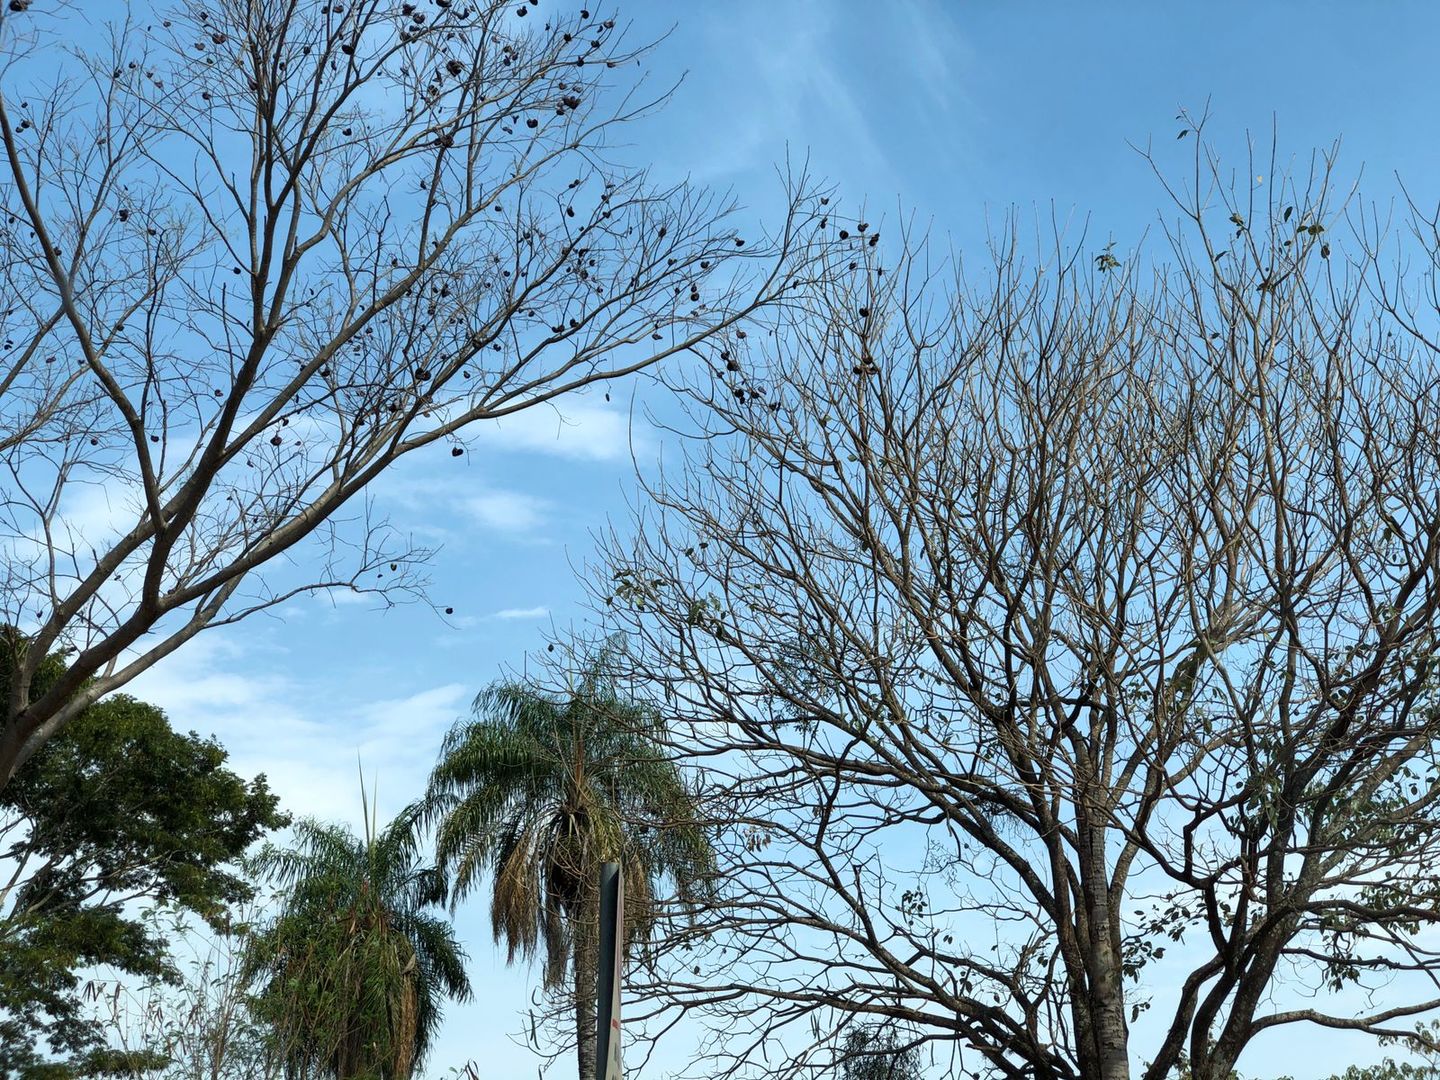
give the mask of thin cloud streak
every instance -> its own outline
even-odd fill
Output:
[[[540,619],[549,616],[549,608],[544,606],[537,606],[529,608],[507,608],[493,613],[492,618],[502,620],[517,620]]]
[[[579,461],[618,462],[630,457],[632,441],[638,434],[641,446],[645,441],[642,433],[632,433],[630,417],[618,407],[577,397],[532,407],[514,415],[480,423],[465,430],[466,443],[505,453],[533,453]]]

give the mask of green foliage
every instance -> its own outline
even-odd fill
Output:
[[[1440,1020],[1417,1024],[1413,1035],[1385,1035],[1378,1040],[1381,1045],[1400,1045],[1420,1055],[1420,1062],[1400,1061],[1387,1057],[1377,1064],[1365,1066],[1350,1066],[1344,1072],[1333,1075],[1326,1080],[1440,1080]]]
[[[450,731],[431,777],[423,812],[439,822],[436,853],[453,897],[462,898],[477,886],[479,873],[488,867],[494,878],[493,926],[497,940],[508,943],[511,961],[545,947],[549,983],[563,974],[568,936],[564,921],[583,907],[606,860],[624,865],[628,937],[647,935],[654,912],[653,883],[672,879],[682,899],[691,899],[711,869],[713,859],[705,831],[695,822],[696,801],[678,768],[660,750],[664,720],[653,711],[625,699],[607,673],[614,641],[585,668],[573,692],[561,700],[524,684],[499,683],[476,697],[475,719]]]
[[[1350,1066],[1341,1073],[1334,1074],[1327,1080],[1440,1080],[1440,1068],[1431,1063],[1419,1064],[1408,1062],[1399,1062],[1387,1057],[1380,1063],[1367,1066]]]
[[[232,906],[252,898],[254,890],[237,871],[236,860],[267,831],[289,824],[262,776],[248,783],[224,766],[227,754],[215,741],[174,732],[161,709],[121,694],[97,702],[65,727],[0,794],[0,938],[0,1075],[46,1076],[61,1068],[74,1073],[112,1072],[117,1063],[103,1056],[98,1028],[84,1002],[83,969],[102,966],[143,978],[174,979],[168,944],[138,913],[148,905],[162,904],[200,916],[218,929]],[[7,693],[18,637],[7,633],[0,665],[0,693]],[[41,1041],[71,1059],[68,1065],[45,1064],[39,1052]],[[64,670],[59,655],[46,658],[40,678],[46,684]]]
[[[294,1080],[367,1078],[405,1080],[422,1065],[441,1021],[443,996],[466,1000],[471,994],[462,950],[448,921],[430,911],[441,899],[436,873],[419,861],[413,817],[408,812],[377,833],[371,826],[362,840],[343,827],[307,820],[297,824],[294,847],[266,847],[256,859],[256,869],[283,888],[280,913],[251,937],[243,975],[258,990],[252,1005],[285,1053],[285,1073]]]

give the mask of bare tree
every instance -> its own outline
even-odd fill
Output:
[[[612,531],[592,581],[598,610],[633,635],[638,668],[674,717],[675,751],[704,767],[721,840],[719,895],[692,932],[678,924],[654,976],[636,969],[628,1017],[662,1025],[692,1008],[717,1018],[704,1075],[744,1076],[762,1057],[777,1076],[834,1070],[850,1025],[892,1020],[953,1051],[968,1074],[1055,1080],[1169,1076],[1187,1053],[1194,1078],[1225,1078],[1261,1033],[1308,1024],[1417,1039],[1408,1022],[1440,1009],[1437,634],[1440,624],[1440,367],[1434,335],[1440,230],[1419,212],[1393,248],[1333,178],[1328,155],[1288,180],[1268,161],[1266,186],[1233,185],[1197,137],[1193,181],[1174,187],[1164,263],[1061,237],[1026,254],[1012,229],[977,274],[932,257],[924,242],[831,214],[851,254],[752,348],[684,379],[688,460],[654,483],[633,531]],[[1153,1001],[1143,1046],[1129,1030]]]
[[[394,461],[425,446],[460,457],[469,426],[551,402],[582,387],[624,377],[720,334],[780,297],[799,224],[819,207],[794,179],[787,221],[772,237],[740,237],[729,224],[730,204],[690,185],[658,187],[608,154],[612,131],[656,105],[630,75],[643,56],[606,11],[492,0],[217,0],[184,2],[111,28],[105,48],[81,48],[89,23],[50,5],[10,4],[0,19],[1,269],[0,440],[5,551],[0,615],[29,641],[0,730],[0,787],[73,715],[210,627],[232,623],[307,591],[342,587],[375,593],[388,602],[422,596],[425,553],[374,516],[362,493]],[[59,646],[74,651],[66,677],[41,697],[29,693],[35,665]],[[114,536],[76,515],[84,497],[109,499]]]
[[[152,909],[144,917],[177,946],[176,975],[170,979],[151,978],[137,986],[122,980],[96,979],[87,984],[87,996],[110,1045],[87,1061],[94,1074],[139,1080],[223,1080],[232,1076],[257,1080],[282,1080],[293,1043],[293,1034],[275,1030],[256,1017],[243,975],[245,946],[253,925],[264,915],[263,904],[255,902],[236,911],[232,920],[217,932],[167,908]]]

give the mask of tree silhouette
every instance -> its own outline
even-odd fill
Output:
[[[868,1025],[849,1031],[846,1035],[841,1059],[840,1080],[924,1080],[918,1049],[895,1030],[882,1025]]]
[[[0,430],[1,615],[37,643],[12,682],[0,725],[0,788],[75,714],[196,636],[317,589],[371,592],[387,603],[424,597],[426,556],[364,502],[367,487],[407,454],[447,468],[473,425],[552,402],[735,333],[747,315],[781,301],[795,248],[814,242],[801,227],[814,207],[804,179],[793,181],[789,214],[770,239],[744,244],[729,221],[730,204],[690,184],[664,187],[612,165],[605,149],[618,128],[659,104],[624,85],[644,51],[598,10],[522,19],[510,0],[455,0],[432,9],[380,0],[317,5],[309,0],[185,0],[167,17],[135,3],[99,50],[68,40],[66,11],[0,13]],[[35,693],[35,664],[61,645],[75,649],[65,676],[43,694]]]
[[[103,1033],[88,1000],[86,969],[107,968],[130,977],[169,981],[177,977],[172,938],[159,931],[150,915],[160,908],[224,929],[234,911],[255,895],[241,864],[246,851],[268,831],[290,824],[263,776],[247,782],[226,766],[226,751],[212,740],[173,730],[162,709],[118,693],[90,706],[34,759],[32,766],[0,795],[0,1075],[39,1075],[44,1047],[68,1060],[51,1062],[55,1072],[83,1075],[103,1059]],[[0,627],[0,693],[25,642],[11,627]],[[39,678],[48,684],[65,671],[64,657],[53,653],[40,668]]]
[[[725,878],[703,922],[714,931],[701,949],[675,952],[636,994],[671,1012],[708,1010],[716,1026],[711,1076],[741,1076],[784,1051],[783,1074],[825,1069],[842,1021],[900,1023],[994,1077],[1101,1080],[1168,1077],[1186,1052],[1195,1080],[1227,1080],[1257,1037],[1318,1026],[1385,1037],[1440,1012],[1440,358],[1434,333],[1440,247],[1434,212],[1417,206],[1398,236],[1379,236],[1320,156],[1309,171],[1235,188],[1194,122],[1186,162],[1162,256],[1127,251],[1097,262],[1094,246],[1047,239],[1038,265],[1015,234],[997,236],[980,278],[969,260],[942,271],[921,236],[871,249],[845,217],[855,270],[810,275],[803,316],[750,352],[742,372],[683,372],[688,462],[669,462],[628,530],[614,530],[588,581],[596,609],[631,636],[629,675],[667,708],[670,754],[705,766]],[[762,402],[733,394],[741,379],[771,387]]]

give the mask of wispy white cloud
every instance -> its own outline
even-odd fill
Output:
[[[690,71],[676,96],[675,113],[687,113],[685,128],[665,133],[681,142],[688,178],[704,184],[735,184],[748,205],[763,206],[773,193],[754,186],[771,178],[777,162],[807,160],[814,174],[840,183],[850,212],[868,196],[871,221],[900,198],[915,198],[914,168],[953,170],[964,164],[967,134],[977,111],[969,88],[975,63],[954,4],[943,0],[889,0],[883,17],[873,15],[865,5],[837,0],[795,0],[779,5],[765,0],[733,0],[732,4],[687,8],[678,26],[676,48],[690,47],[709,61]]]
[[[455,502],[455,509],[471,522],[487,529],[511,533],[528,533],[536,531],[546,520],[547,501],[519,492],[496,490],[462,497]]]
[[[449,548],[462,547],[485,534],[513,539],[523,537],[537,543],[545,542],[542,532],[551,520],[553,504],[545,498],[504,487],[491,486],[473,470],[462,469],[449,475],[424,472],[414,466],[398,468],[370,486],[380,511],[404,522],[405,530],[420,540]]]
[[[43,514],[7,484],[5,508],[0,514],[0,558],[12,567],[29,566],[38,577],[53,573],[56,587],[62,594],[92,571],[96,560],[139,521],[145,503],[138,485],[123,477],[88,482],[73,478],[65,482],[47,530],[45,518],[49,508]],[[137,555],[120,566],[119,584],[112,580],[101,585],[99,608],[124,611],[129,602],[131,590],[125,578],[141,560]],[[30,478],[32,497],[40,493],[41,484]]]
[[[629,412],[616,405],[576,396],[554,404],[538,405],[510,416],[473,425],[465,431],[466,442],[499,451],[538,453],[579,460],[610,461],[622,460],[629,455],[632,435]]]
[[[317,594],[317,600],[335,607],[372,606],[383,603],[374,594],[348,588],[333,588]]]
[[[977,103],[970,91],[970,80],[966,77],[976,64],[972,48],[960,30],[955,11],[939,0],[904,0],[895,5],[897,36],[907,44],[911,58],[908,72],[916,88],[924,94],[931,109],[947,115],[962,107],[973,114],[977,110]]]
[[[508,608],[495,612],[492,617],[501,620],[517,620],[542,619],[549,615],[549,607],[541,606],[526,608]]]
[[[376,785],[378,814],[384,820],[421,793],[445,731],[464,710],[474,690],[453,681],[374,701],[346,702],[333,685],[258,673],[274,666],[256,664],[257,656],[217,637],[203,635],[130,683],[126,691],[163,708],[176,728],[215,736],[230,753],[230,766],[243,775],[265,774],[287,811],[361,827],[360,768],[364,771],[367,789]]]
[[[843,162],[850,189],[887,194],[898,189],[898,177],[877,130],[882,104],[873,100],[873,87],[856,75],[875,62],[874,56],[857,64],[842,46],[854,36],[844,24],[847,6],[828,0],[795,0],[787,4],[739,3],[692,14],[689,32],[699,46],[727,59],[727,63],[690,74],[691,83],[679,93],[704,120],[689,129],[696,133],[687,157],[692,179],[707,184],[762,177],[787,156],[799,161],[815,153],[815,168],[823,175]],[[908,71],[887,72],[887,102],[907,79]]]

